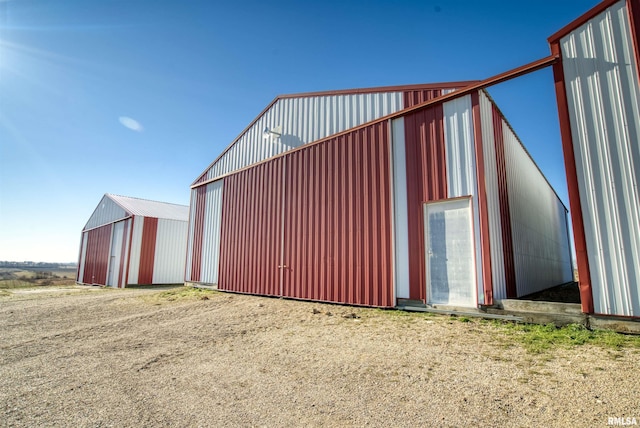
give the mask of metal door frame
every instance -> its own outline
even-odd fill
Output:
[[[424,243],[423,241],[425,272],[425,283],[426,291],[425,300],[428,305],[430,304],[431,287],[430,286],[430,261],[428,217],[429,207],[437,205],[459,203],[463,201],[467,202],[469,217],[469,239],[471,258],[471,273],[472,283],[470,284],[472,291],[472,297],[468,307],[476,307],[477,303],[477,276],[476,257],[475,234],[473,208],[473,200],[472,196],[465,196],[461,197],[452,198],[423,202]],[[463,306],[455,302],[454,305]]]

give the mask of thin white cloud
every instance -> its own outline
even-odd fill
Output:
[[[142,132],[144,129],[142,125],[136,120],[126,116],[120,116],[119,119],[120,123],[127,128],[133,131],[138,132]]]

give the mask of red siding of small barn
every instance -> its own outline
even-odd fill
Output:
[[[157,231],[158,219],[153,217],[145,217],[144,219],[140,257],[140,264],[138,278],[138,284],[153,284],[153,276],[155,253]]]
[[[110,242],[112,230],[112,224],[108,224],[91,230],[87,233],[87,245],[85,259],[83,282],[87,284],[91,284],[106,285],[108,264],[109,260]]]
[[[225,178],[220,259],[219,289],[232,291],[371,306],[394,306],[391,253],[390,186],[388,126],[387,122],[381,122],[357,130],[261,164]]]
[[[445,147],[442,104],[405,115],[405,137],[408,215],[410,299],[426,300],[424,250],[424,233],[423,202],[447,198],[447,185]]]

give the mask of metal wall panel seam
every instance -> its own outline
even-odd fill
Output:
[[[502,238],[503,260],[505,283],[506,298],[516,298],[517,294],[513,247],[513,237],[511,223],[511,218],[509,205],[509,196],[505,154],[504,127],[502,116],[493,103],[492,106],[492,113],[497,172],[498,200],[499,198]]]
[[[639,82],[640,85],[640,0],[627,0],[627,7],[629,24],[633,42],[635,62],[636,66],[636,76],[638,76]]]
[[[473,128],[473,136],[475,143],[476,187],[478,194],[477,198],[478,202],[479,229],[480,243],[481,250],[479,254],[481,258],[483,281],[483,299],[478,302],[485,305],[493,305],[493,291],[492,276],[491,253],[491,236],[489,230],[489,215],[488,200],[486,186],[486,177],[484,155],[484,133],[482,127],[483,123],[482,118],[482,109],[480,103],[480,92],[476,92],[471,95]]]
[[[482,125],[484,160],[485,180],[484,180],[487,198],[487,208],[489,219],[489,224],[493,297],[496,299],[505,299],[506,295],[504,257],[503,251],[501,217],[500,214],[500,206],[498,182],[498,174],[495,144],[496,146],[493,122],[493,107],[492,103],[483,90],[480,94],[481,119]]]

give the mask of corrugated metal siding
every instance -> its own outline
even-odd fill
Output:
[[[218,288],[223,290],[266,295],[281,295],[280,281],[281,249],[283,178],[284,158],[279,158],[225,178],[223,198],[219,280]]]
[[[124,208],[129,214],[138,216],[162,218],[166,219],[179,220],[187,222],[188,218],[189,207],[184,205],[175,204],[130,197],[108,194],[105,196],[117,204]]]
[[[485,186],[487,197],[487,204],[489,224],[492,279],[493,285],[493,297],[496,299],[507,299],[506,290],[502,238],[502,232],[496,155],[493,121],[493,105],[486,95],[481,90],[480,95],[481,122],[483,141],[483,147],[485,171]]]
[[[123,235],[124,231],[125,221],[120,221],[113,224],[110,253],[109,270],[107,276],[107,285],[114,287],[119,287],[119,275],[123,261],[121,256],[123,251],[124,237]]]
[[[394,306],[391,249],[390,170],[388,122],[381,122],[287,156],[286,178],[284,263],[287,267],[284,273],[284,296],[352,304],[387,307]]]
[[[405,115],[405,143],[406,167],[408,230],[410,282],[410,299],[426,301],[426,286],[424,260],[424,232],[423,205],[424,201],[432,201],[447,198],[447,186],[446,163],[442,104]]]
[[[155,253],[158,224],[158,219],[153,217],[144,217],[144,224],[142,233],[142,237],[140,255],[140,263],[138,277],[138,284],[153,284],[153,278]]]
[[[391,261],[390,184],[388,130],[385,122],[333,139],[225,178],[223,198],[219,288],[232,291],[373,306],[394,306]]]
[[[206,209],[204,213],[203,228],[202,253],[201,282],[211,284],[218,284],[218,278],[220,255],[220,240],[222,209],[223,179],[206,185]]]
[[[163,219],[157,219],[157,232],[155,245],[152,284],[174,284],[184,282],[185,260],[187,240],[187,232],[188,226],[187,222],[175,220]]]
[[[403,92],[379,93],[304,97],[280,99],[255,122],[209,170],[206,175],[208,180],[266,159],[313,141],[316,141],[403,109]],[[278,138],[272,136],[268,139],[263,139],[263,132],[265,128],[273,129],[281,125],[282,136]]]
[[[193,219],[191,222],[193,229],[191,240],[189,245],[190,265],[190,274],[187,278],[191,281],[200,282],[201,278],[203,243],[204,223],[206,208],[206,187],[202,186],[194,190],[194,194],[192,194],[191,202],[192,206],[191,210]]]
[[[476,182],[475,146],[473,130],[471,96],[468,95],[443,104],[444,118],[444,131],[446,148],[445,152],[447,165],[447,181],[448,197],[453,198],[465,196],[472,196],[472,211],[475,254],[476,296],[481,303],[484,295],[483,290],[482,267],[481,263],[482,257],[482,252],[480,236],[478,200]]]
[[[192,281],[192,264],[194,255],[195,233],[195,219],[196,215],[197,193],[197,189],[191,189],[190,203],[189,218],[188,239],[186,255],[185,277],[185,281]]]
[[[405,150],[405,133],[404,118],[400,117],[392,121],[392,155],[393,159],[392,163],[393,167],[393,212],[394,258],[395,286],[396,298],[409,299],[410,295],[409,245],[408,215],[407,211],[408,207],[407,190],[407,177],[406,168],[407,160]]]
[[[127,219],[124,223],[123,236],[123,242],[121,246],[121,263],[118,275],[118,287],[126,287],[126,266],[128,266],[129,240],[131,219]]]
[[[145,220],[145,218],[140,216],[135,216],[133,219],[133,226],[131,242],[131,246],[128,277],[128,284],[141,284],[138,280],[140,267],[140,259],[142,239]]]
[[[622,0],[561,39],[564,74],[583,219],[595,313],[630,316],[640,316],[640,268],[638,262],[640,258],[640,199],[638,188],[640,178],[640,122],[638,76],[626,5]]]
[[[112,228],[113,224],[109,224],[93,229],[87,232],[87,244],[83,278],[84,283],[91,284],[106,285],[108,265],[109,261],[110,245]]]
[[[78,274],[77,280],[80,284],[84,282],[84,273],[86,258],[87,244],[88,236],[88,232],[83,232],[81,235],[81,249],[80,254]]]
[[[556,285],[571,281],[573,276],[566,222],[566,210],[542,174],[508,125],[503,122],[503,132],[513,246],[517,293],[518,298]]]
[[[100,226],[117,221],[130,215],[121,207],[112,200],[110,199],[109,195],[104,195],[100,202],[89,219],[83,230],[91,229]]]
[[[516,281],[511,221],[507,173],[506,169],[505,148],[504,134],[503,130],[506,126],[499,111],[494,104],[492,110],[492,114],[495,146],[498,187],[498,194],[502,236],[503,262],[505,277],[505,288],[506,298],[513,298],[517,297]]]
[[[405,91],[403,94],[403,101],[404,105],[403,108],[408,108],[425,102],[442,95],[443,91],[440,89],[426,89],[422,90],[417,90]]]

